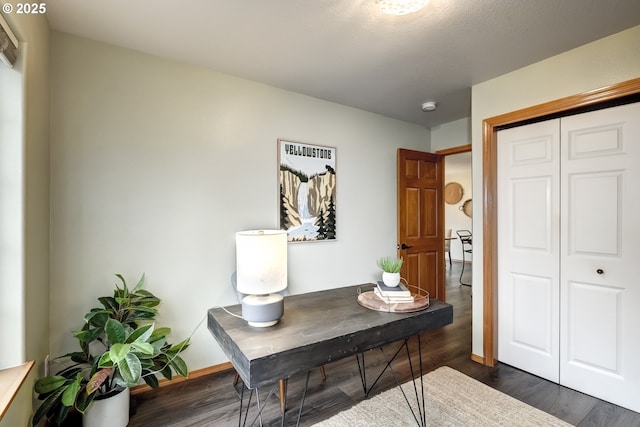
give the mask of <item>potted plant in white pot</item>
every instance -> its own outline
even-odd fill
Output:
[[[81,350],[59,357],[70,364],[55,375],[50,375],[37,380],[33,388],[42,402],[35,412],[32,423],[35,427],[45,416],[51,425],[60,425],[73,409],[83,414],[83,424],[88,427],[92,424],[91,413],[99,419],[107,418],[109,427],[125,427],[129,420],[129,388],[143,381],[153,388],[158,388],[158,373],[170,380],[174,373],[184,376],[188,375],[187,365],[179,355],[189,344],[188,338],[175,345],[169,344],[166,339],[171,329],[164,327],[155,327],[155,320],[160,299],[147,290],[142,289],[145,281],[144,273],[133,290],[129,290],[123,276],[116,274],[122,284],[122,289],[117,284],[112,297],[98,297],[102,307],[92,308],[84,317],[85,323],[81,330],[74,332]],[[97,407],[104,402],[112,402],[120,400],[127,407],[101,412]]]
[[[395,287],[399,285],[400,281],[400,273],[403,262],[403,258],[391,257],[385,257],[378,259],[377,264],[383,271],[382,276],[382,280],[385,285],[391,287]]]

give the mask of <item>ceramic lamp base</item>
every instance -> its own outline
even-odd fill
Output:
[[[275,325],[283,315],[284,307],[284,299],[282,295],[278,294],[270,294],[268,295],[248,295],[243,298],[242,303],[242,317],[247,321],[250,326],[259,327],[267,327]]]

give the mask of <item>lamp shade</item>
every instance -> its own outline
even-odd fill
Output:
[[[283,230],[252,230],[236,232],[236,255],[237,291],[244,294],[263,295],[283,291],[287,286],[287,233]]]

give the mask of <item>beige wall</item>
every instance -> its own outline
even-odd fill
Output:
[[[190,334],[211,307],[236,303],[229,279],[235,268],[235,231],[277,227],[277,161],[276,142],[278,138],[337,147],[337,242],[289,244],[289,290],[292,294],[377,280],[376,258],[396,251],[396,147],[428,150],[430,132],[425,128],[196,67],[170,61],[56,32],[52,36],[51,257],[51,352],[58,355],[74,346],[70,331],[81,326],[83,315],[99,295],[111,294],[116,272],[133,281],[146,271],[148,288],[164,300],[160,307],[162,323],[173,328],[174,341]],[[185,358],[192,370],[227,361],[203,322],[197,329]]]
[[[28,425],[32,410],[32,384],[42,372],[42,362],[48,351],[49,295],[49,136],[50,132],[49,63],[49,28],[45,16],[9,14],[4,16],[20,41],[19,59],[14,69],[2,69],[2,100],[0,107],[3,119],[0,137],[1,179],[0,204],[2,223],[2,260],[0,280],[0,311],[3,315],[10,314],[9,320],[3,317],[0,322],[1,367],[20,364],[28,360],[36,360],[37,364],[0,424],[9,427]],[[8,99],[5,92],[7,82],[11,86]]]
[[[472,179],[470,153],[465,154],[449,155],[445,157],[445,183],[454,182],[461,184],[464,190],[463,198],[459,203],[451,205],[445,203],[445,229],[452,229],[452,236],[456,238],[456,230],[465,229],[472,230],[472,220],[459,209],[466,200],[472,197]],[[434,152],[439,150],[471,144],[470,124],[471,118],[467,117],[431,128],[431,151]],[[459,240],[452,240],[451,245],[451,256],[453,260],[462,260],[462,247]],[[468,166],[461,167],[458,159],[469,156]]]
[[[473,151],[472,160],[474,190],[474,200],[482,200],[482,120],[488,118],[538,104],[635,78],[640,77],[640,25],[633,28],[547,59],[516,71],[474,86],[472,90],[472,119],[471,123]],[[472,352],[479,356],[483,355],[482,342],[483,261],[481,251],[473,251],[473,335]],[[483,217],[481,207],[477,205],[473,216],[474,246],[478,248],[483,245],[482,226]]]
[[[471,144],[471,139],[470,126],[471,118],[469,117],[464,118],[431,128],[431,151],[435,152],[439,150]]]

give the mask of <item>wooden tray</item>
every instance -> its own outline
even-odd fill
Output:
[[[459,183],[455,182],[451,182],[446,184],[444,188],[444,194],[445,202],[449,204],[455,204],[459,202],[463,197],[464,191],[462,187]]]
[[[421,311],[429,307],[429,295],[422,295],[414,294],[414,302],[410,303],[396,303],[388,304],[377,296],[374,291],[367,291],[358,295],[357,302],[362,306],[369,309],[378,311],[396,313]]]

